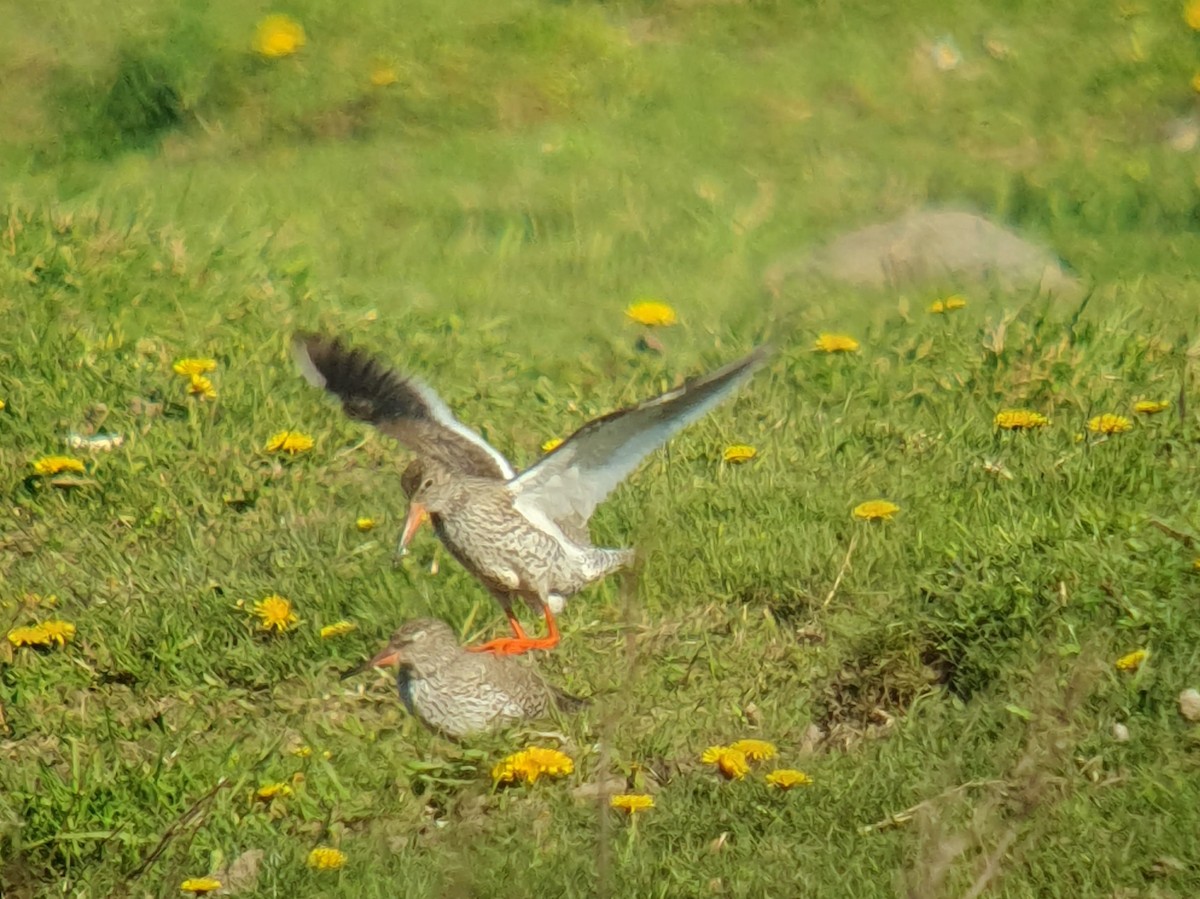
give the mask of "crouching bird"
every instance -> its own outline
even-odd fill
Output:
[[[403,473],[400,485],[411,503],[400,544],[405,547],[426,516],[453,557],[486,586],[503,607],[514,636],[492,641],[474,649],[509,655],[557,646],[560,637],[555,618],[567,599],[595,580],[633,562],[633,550],[595,547],[590,541],[587,524],[594,510],[651,452],[734,392],[767,358],[770,348],[763,345],[741,359],[654,398],[588,422],[550,453],[518,475],[504,456],[459,421],[433,391],[415,378],[399,375],[360,350],[345,346],[337,339],[299,333],[294,342],[296,360],[309,381],[339,397],[347,416],[368,422],[417,453]],[[513,611],[513,598],[521,598],[546,618],[547,636],[528,638]]]
[[[371,667],[398,666],[397,687],[405,708],[431,729],[456,739],[528,720],[546,717],[554,710],[571,713],[582,709],[587,701],[568,695],[545,682],[533,667],[517,659],[502,655],[469,652],[461,646],[453,629],[441,619],[418,619],[407,622],[394,632],[385,648],[363,665],[343,675],[343,679]]]

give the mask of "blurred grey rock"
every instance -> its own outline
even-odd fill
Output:
[[[819,744],[824,740],[827,735],[818,725],[810,723],[802,736],[800,743],[800,751],[804,754],[809,754],[815,752]]]
[[[1200,141],[1200,115],[1193,113],[1169,121],[1164,127],[1163,132],[1164,142],[1172,149],[1181,153],[1187,153],[1195,150]]]
[[[1200,692],[1193,688],[1184,689],[1179,695],[1178,702],[1181,715],[1187,720],[1192,722],[1200,721]]]
[[[609,796],[627,792],[627,784],[624,778],[613,776],[608,777],[600,776],[598,779],[586,782],[572,789],[571,793],[576,800],[590,802],[609,797]]]
[[[1130,738],[1130,734],[1126,725],[1119,723],[1113,723],[1111,731],[1114,741],[1123,743],[1128,742]]]
[[[960,289],[972,285],[995,285],[1006,291],[1027,291],[1036,287],[1040,292],[1058,295],[1077,293],[1080,285],[1054,253],[981,216],[965,211],[933,208],[912,211],[895,220],[855,230],[818,247],[781,260],[769,267],[765,275],[766,287],[776,293],[793,281],[807,279],[829,280],[862,288],[939,287],[953,286]]]
[[[265,854],[262,849],[250,849],[238,856],[229,866],[218,869],[212,876],[223,884],[217,892],[218,895],[234,895],[241,893],[256,891],[259,877],[259,870]]]

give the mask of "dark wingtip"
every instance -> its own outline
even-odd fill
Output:
[[[297,364],[310,384],[325,389],[342,400],[344,412],[351,418],[378,425],[391,419],[406,418],[420,419],[430,417],[424,402],[407,381],[364,350],[344,344],[340,339],[307,332],[297,332],[293,337],[294,354]]]
[[[757,346],[748,354],[715,370],[688,380],[683,390],[708,389],[726,390],[730,384],[741,384],[766,363],[775,350],[774,344],[765,343]]]
[[[755,370],[765,364],[776,351],[776,346],[771,342],[766,342],[756,346],[753,350],[742,359],[742,364],[746,369]]]

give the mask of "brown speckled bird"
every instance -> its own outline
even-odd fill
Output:
[[[554,709],[566,712],[575,712],[585,705],[584,701],[568,695],[547,684],[528,663],[508,656],[469,652],[461,646],[453,629],[440,619],[416,619],[408,622],[395,631],[387,645],[365,667],[399,665],[397,684],[401,699],[408,711],[430,728],[455,738],[459,738],[515,723],[545,717]]]
[[[595,547],[590,541],[587,524],[596,506],[652,451],[731,394],[766,360],[770,348],[760,347],[744,358],[657,397],[587,422],[552,452],[518,475],[502,455],[458,420],[432,390],[415,379],[398,375],[361,351],[330,338],[300,334],[295,339],[296,360],[310,382],[340,397],[347,416],[368,422],[416,452],[417,458],[405,469],[400,483],[411,503],[400,545],[405,546],[426,516],[451,554],[486,586],[503,607],[515,637],[494,640],[476,649],[511,654],[556,646],[560,636],[554,616],[569,598],[589,583],[633,562],[633,550]],[[548,636],[536,639],[526,636],[511,607],[518,596],[546,616]]]

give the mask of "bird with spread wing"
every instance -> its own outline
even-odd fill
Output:
[[[406,546],[426,516],[451,555],[484,584],[504,609],[514,636],[472,648],[506,655],[556,647],[560,637],[555,617],[569,598],[591,582],[633,562],[633,550],[596,547],[590,541],[587,524],[595,508],[656,448],[732,394],[767,358],[771,349],[763,345],[741,359],[654,398],[587,422],[552,452],[518,475],[501,453],[456,419],[444,402],[419,380],[396,373],[364,352],[332,338],[300,333],[294,340],[296,360],[309,382],[338,396],[348,417],[368,422],[413,451],[416,457],[403,472],[400,485],[411,503],[400,544]],[[513,611],[513,599],[522,598],[547,621],[547,636],[533,639],[526,634]]]

